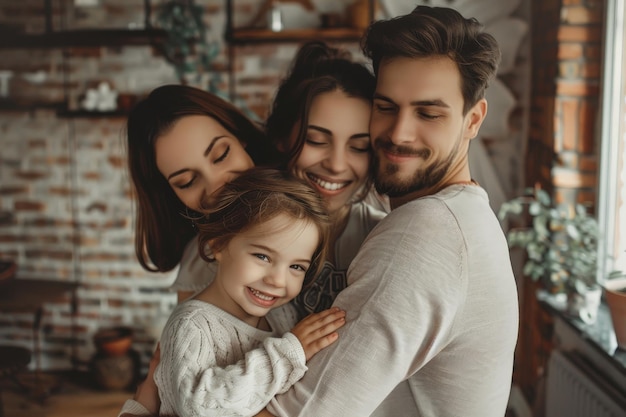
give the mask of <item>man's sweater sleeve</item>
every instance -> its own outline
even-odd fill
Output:
[[[423,366],[445,347],[466,290],[466,283],[460,271],[460,265],[454,262],[463,251],[463,242],[452,219],[438,219],[439,223],[447,223],[447,230],[429,228],[429,219],[416,218],[411,212],[400,208],[383,220],[366,240],[348,272],[349,286],[337,296],[335,304],[347,311],[346,325],[339,330],[339,339],[332,345],[318,353],[309,361],[307,374],[286,393],[271,400],[268,410],[277,416],[313,416],[318,417],[346,415],[369,416],[396,386]],[[432,216],[441,215],[440,211],[433,207]]]

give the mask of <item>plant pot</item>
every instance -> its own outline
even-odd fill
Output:
[[[626,350],[626,274],[619,277],[606,280],[604,284],[606,300],[609,308],[618,345],[620,349]]]
[[[599,285],[595,285],[591,286],[586,286],[580,291],[573,291],[567,294],[567,313],[578,318],[586,324],[591,324],[595,323],[597,318],[599,307],[601,303],[602,289]]]
[[[100,329],[93,337],[94,343],[98,352],[99,353],[105,356],[114,357],[126,355],[131,346],[132,342],[133,331],[132,328],[124,326],[117,327]]]

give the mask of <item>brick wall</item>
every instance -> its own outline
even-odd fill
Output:
[[[600,100],[601,55],[605,0],[570,0],[554,1],[532,0],[532,80],[530,122],[526,161],[526,186],[538,184],[552,193],[559,203],[581,203],[595,211],[598,174],[597,170],[598,160],[596,125],[599,121],[597,113]],[[535,293],[537,286],[529,280],[524,280],[521,308],[520,329],[516,355],[516,367],[514,381],[521,386],[528,400],[534,402],[538,393],[539,380],[543,375],[552,346],[553,317],[537,303]]]
[[[72,355],[83,368],[95,353],[91,338],[97,329],[113,325],[130,325],[136,329],[133,348],[141,352],[145,366],[155,342],[149,330],[168,316],[176,297],[167,290],[175,274],[153,274],[143,271],[134,256],[133,235],[133,207],[125,157],[124,117],[69,118],[57,116],[55,105],[77,105],[85,89],[106,80],[121,93],[141,95],[162,84],[179,82],[173,67],[151,46],[48,49],[2,49],[0,69],[14,72],[9,84],[9,98],[0,99],[0,259],[12,259],[18,263],[18,277],[78,282],[76,316],[71,315],[71,300],[46,304],[40,333],[41,341],[39,358],[43,369],[66,369],[72,366]],[[235,58],[237,103],[258,118],[264,118],[278,80],[296,51],[296,43],[236,47]],[[70,0],[53,1],[52,27],[56,30],[86,28],[122,28],[142,25],[142,0],[100,0],[97,8],[73,8]],[[218,46],[219,54],[211,64],[210,70],[189,80],[205,89],[212,78],[224,96],[228,94],[227,52],[222,40],[226,20],[223,0],[197,0],[209,29],[207,39]],[[41,33],[45,30],[44,2],[39,0],[0,3],[0,28],[16,25],[28,33]],[[0,312],[0,343],[34,348],[32,328],[34,316],[31,312]],[[235,22],[248,21],[260,3],[253,0],[236,0]],[[356,42],[339,44],[358,53]]]
[[[540,182],[545,189],[553,190],[556,201],[582,203],[594,210],[597,186],[597,160],[596,129],[601,71],[604,0],[564,0],[560,2],[533,1],[533,29],[532,33],[533,71],[530,130],[528,149],[526,184],[531,185]]]

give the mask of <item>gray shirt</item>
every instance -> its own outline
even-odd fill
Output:
[[[284,394],[276,396],[268,407],[269,411],[279,416],[454,416],[499,417],[504,415],[511,385],[513,360],[518,328],[517,290],[510,262],[507,243],[498,221],[489,204],[486,192],[478,186],[453,185],[434,195],[415,200],[394,210],[370,233],[348,271],[348,287],[335,299],[335,305],[347,310],[347,323],[339,332],[339,340],[312,358],[306,375]]]

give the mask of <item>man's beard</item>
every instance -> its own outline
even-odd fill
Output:
[[[450,154],[443,161],[432,161],[425,167],[414,172],[412,176],[406,179],[397,178],[397,174],[400,169],[399,165],[387,162],[384,168],[380,165],[377,151],[373,160],[373,164],[375,176],[375,188],[379,193],[388,195],[390,197],[400,197],[418,191],[434,187],[442,181],[448,172],[458,152],[458,143]],[[432,153],[429,149],[421,150],[416,150],[406,147],[393,145],[389,142],[385,142],[377,138],[375,141],[375,147],[376,151],[383,149],[389,150],[400,155],[415,155],[421,157],[426,162]]]

